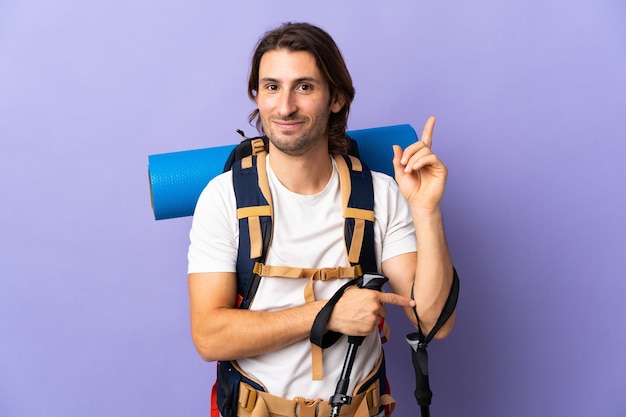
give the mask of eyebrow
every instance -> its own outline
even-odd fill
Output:
[[[298,84],[304,82],[306,82],[316,84],[321,84],[321,81],[319,79],[312,77],[301,77],[294,80],[293,81],[294,84]],[[280,80],[274,78],[268,77],[266,77],[259,80],[259,83],[274,83],[281,84]]]

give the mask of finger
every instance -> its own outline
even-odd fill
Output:
[[[423,142],[419,141],[407,148],[403,153],[401,163],[405,168],[405,172],[410,172],[419,160],[434,154]]]
[[[393,145],[393,158],[392,162],[394,170],[396,174],[396,175],[404,170],[406,164],[407,163],[402,161],[403,155],[403,151],[401,147],[397,145]]]
[[[400,155],[400,163],[405,166],[409,163],[409,159],[414,158],[416,154],[426,152],[431,152],[427,142],[422,139],[409,145],[403,150],[399,146],[398,148]],[[396,149],[394,149],[394,157],[395,155]]]
[[[407,165],[409,161],[411,152],[410,147],[403,151],[401,147],[397,145],[393,145],[394,156],[393,163],[395,178],[398,183],[402,180],[401,179],[405,173],[410,172]]]
[[[443,165],[437,156],[433,153],[429,153],[413,159],[411,161],[405,168],[405,172],[418,171],[422,170],[425,167],[431,167],[436,168]]]
[[[415,303],[412,299],[405,297],[392,293],[380,293],[380,300],[382,303],[395,305],[403,307],[414,307]]]
[[[382,318],[386,317],[387,313],[387,310],[385,306],[381,304],[381,307],[378,312],[378,319],[376,325],[378,326],[379,323]]]
[[[424,143],[429,149],[432,145],[432,137],[435,125],[436,120],[435,116],[432,116],[428,118],[427,122],[426,122],[422,133],[421,142]]]

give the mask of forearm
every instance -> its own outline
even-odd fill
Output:
[[[234,360],[240,358],[255,356],[282,348],[303,339],[308,338],[314,320],[324,302],[314,302],[297,307],[271,312],[238,309],[234,308],[218,308],[211,311],[202,318],[192,315],[192,334],[195,346],[202,358],[207,361],[222,360]]]
[[[453,272],[453,268],[445,236],[441,211],[425,213],[415,209],[412,212],[415,226],[418,245],[416,270],[414,284],[414,296],[421,327],[424,333],[428,333],[436,323],[447,299],[451,287]],[[441,338],[447,335],[453,326],[454,322],[453,316],[438,333],[436,337]]]

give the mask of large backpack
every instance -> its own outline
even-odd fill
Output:
[[[358,278],[366,272],[377,272],[374,244],[374,193],[371,172],[358,158],[358,147],[355,141],[350,139],[349,154],[334,156],[338,167],[344,216],[344,235],[350,267],[315,269],[267,266],[265,262],[272,237],[273,217],[272,200],[266,173],[267,137],[248,138],[244,140],[232,150],[224,166],[224,171],[232,170],[233,185],[237,204],[237,215],[239,223],[239,245],[237,261],[237,279],[238,307],[244,309],[249,308],[263,276],[277,276],[287,278],[309,278],[309,284],[305,290],[305,299],[312,297],[312,281],[317,279]],[[232,361],[218,362],[217,380],[213,392],[213,415],[217,415],[217,407],[224,417],[237,410],[238,395],[234,392],[242,381],[257,390],[264,390],[261,385],[243,375]],[[322,347],[312,343],[313,379],[322,379]],[[383,362],[377,377],[381,379],[381,396],[389,393]]]
[[[224,170],[228,170],[239,160],[246,158],[266,146],[266,138],[245,139],[239,146],[229,145],[191,151],[183,151],[149,156],[150,192],[155,219],[158,220],[192,215],[199,195],[209,180]],[[437,332],[454,312],[459,292],[459,279],[455,269],[452,285],[447,301],[435,326],[428,334],[424,334],[419,326],[420,321],[414,308],[414,312],[418,325],[418,331],[407,336],[411,351],[416,377],[415,397],[422,410],[422,415],[427,417],[432,395],[429,387],[428,372],[427,346]],[[242,308],[247,308],[258,284],[252,272],[255,262],[263,260],[271,239],[271,202],[258,197],[258,187],[250,186],[259,202],[244,206],[250,208],[268,205],[270,216],[258,214],[258,228],[255,224],[251,230],[257,231],[261,239],[248,239],[248,243],[243,244],[255,249],[257,258],[242,256],[238,263],[242,267],[238,281],[238,291],[240,295]],[[358,140],[362,147],[363,156],[373,169],[393,175],[388,166],[381,162],[378,157],[384,148],[394,143],[407,147],[418,139],[413,128],[407,124],[368,129],[347,132]],[[374,260],[373,250],[367,248],[368,239],[352,238],[353,233],[360,234],[359,228],[369,223],[351,220],[346,215],[346,242],[354,250],[351,255],[356,256],[364,271],[375,271],[369,262]],[[355,140],[350,140],[353,146],[349,153],[358,158],[359,154]],[[227,373],[233,369],[226,362],[217,368]],[[361,250],[357,250],[355,242],[362,242],[367,245]],[[365,206],[352,202],[345,204],[357,209]],[[357,192],[347,194],[351,200],[358,194],[367,197],[368,195]],[[219,416],[218,408],[212,408],[212,416]],[[216,162],[227,158],[226,166]],[[326,347],[326,340],[317,341]],[[314,337],[312,328],[311,340],[313,343]],[[215,399],[216,385],[212,393]],[[257,176],[255,167],[251,172]],[[249,269],[250,273],[245,273],[245,268]],[[250,236],[249,229],[245,236]]]

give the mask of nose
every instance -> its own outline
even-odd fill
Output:
[[[285,117],[289,116],[293,114],[297,111],[296,99],[294,93],[288,90],[285,90],[278,99],[277,106],[277,112],[280,117]]]

